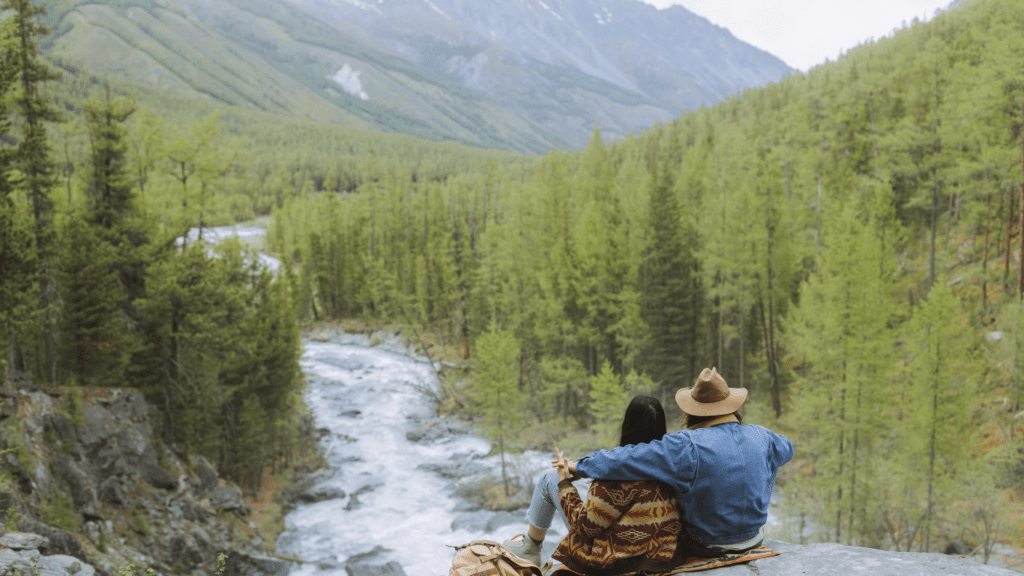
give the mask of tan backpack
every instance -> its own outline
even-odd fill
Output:
[[[532,563],[515,555],[505,547],[495,542],[487,540],[477,540],[465,545],[454,547],[456,551],[450,571],[448,576],[543,576],[542,570]]]

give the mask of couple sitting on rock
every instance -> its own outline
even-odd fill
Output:
[[[758,425],[742,425],[739,410],[747,395],[747,389],[730,388],[714,369],[704,369],[693,388],[679,389],[675,400],[686,415],[686,429],[668,435],[663,407],[656,399],[644,396],[634,398],[625,412],[619,448],[603,450],[575,462],[567,461],[557,449],[553,469],[541,475],[528,512],[529,532],[503,544],[515,554],[540,566],[541,544],[556,512],[570,530],[551,557],[569,568],[591,576],[668,571],[692,557],[714,558],[755,548],[762,543],[769,502],[778,469],[794,456],[791,441]],[[583,503],[571,481],[580,477],[595,478]]]

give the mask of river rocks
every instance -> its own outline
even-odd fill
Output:
[[[298,496],[299,501],[305,503],[313,503],[335,499],[342,499],[346,497],[345,491],[337,487],[327,486],[317,486],[311,490],[303,493]]]
[[[223,576],[287,576],[290,568],[289,563],[280,559],[272,558],[258,554],[251,554],[235,551],[228,553]]]
[[[471,430],[468,424],[447,418],[431,418],[420,422],[416,427],[406,433],[406,438],[413,442],[433,442],[448,439],[456,436],[468,434]]]
[[[368,552],[354,555],[349,557],[344,564],[345,569],[348,576],[407,576],[398,561],[390,561],[382,564],[382,559],[391,551],[378,545]]]
[[[511,525],[518,525],[525,530],[527,523],[525,510],[517,511],[503,511],[493,512],[485,511],[467,512],[458,514],[452,522],[450,527],[452,531],[463,530],[476,534],[483,533],[491,533],[504,526]]]
[[[394,561],[381,565],[355,564],[346,564],[345,569],[348,576],[407,576],[399,563]]]
[[[423,469],[428,470],[437,474],[444,478],[457,480],[469,476],[485,473],[488,469],[480,463],[470,459],[465,455],[455,455],[449,462],[441,463],[428,463],[417,466],[418,469]]]

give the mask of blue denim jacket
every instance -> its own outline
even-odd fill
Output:
[[[793,445],[787,438],[760,426],[732,422],[694,430],[684,430],[664,436],[660,441],[599,451],[579,461],[576,470],[581,476],[609,480],[654,480],[666,483],[675,488],[685,528],[692,538],[707,546],[734,544],[752,539],[766,522],[768,506],[778,469],[793,457]]]

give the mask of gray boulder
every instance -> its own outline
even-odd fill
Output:
[[[318,486],[297,495],[296,500],[303,503],[315,503],[335,499],[341,499],[346,497],[345,491],[337,487],[325,486]]]
[[[117,506],[122,506],[129,501],[120,476],[113,476],[107,478],[100,483],[98,491],[98,497],[101,502]]]
[[[22,466],[13,453],[9,452],[5,452],[0,457],[0,469],[11,474],[15,480],[22,493],[26,494],[30,494],[34,487],[34,482],[29,472]]]
[[[343,563],[339,561],[334,556],[321,558],[312,563],[320,570],[332,570],[330,571],[338,570],[343,567]]]
[[[355,564],[346,564],[345,569],[348,576],[407,576],[399,563],[394,561],[381,565]]]
[[[521,511],[516,512],[500,511],[493,514],[487,521],[484,527],[484,532],[492,532],[503,526],[514,524],[525,524],[525,512]]]
[[[230,486],[219,486],[212,491],[209,498],[209,506],[215,510],[234,511],[246,516],[250,512],[249,507],[244,503],[242,493],[239,488]]]
[[[422,422],[415,428],[406,433],[406,438],[413,442],[432,442],[466,434],[470,432],[469,426],[461,422],[444,418],[432,418]]]
[[[200,499],[217,487],[218,481],[218,475],[216,471],[208,461],[203,456],[198,456],[194,459],[196,466],[195,472],[197,477],[196,489],[197,495]]]
[[[169,544],[169,548],[174,551],[176,559],[181,560],[182,564],[188,569],[192,569],[201,564],[203,560],[202,553],[194,540],[190,537],[184,534],[179,533],[171,538]]]
[[[53,555],[51,556],[40,556],[37,560],[37,565],[39,576],[94,576],[96,571],[93,567],[78,560],[79,559],[64,555]]]
[[[10,550],[0,549],[0,576],[30,576],[32,573],[32,566],[30,561],[17,552]]]
[[[368,552],[357,554],[349,557],[344,564],[345,569],[348,576],[407,576],[399,563],[394,561],[384,563],[380,561],[391,551],[378,545]]]
[[[236,551],[229,551],[227,557],[223,576],[287,576],[290,568],[289,563],[285,561],[256,554],[248,554]]]
[[[466,460],[457,460],[444,463],[429,463],[421,464],[416,468],[428,470],[448,479],[460,479],[469,476],[485,472],[486,468],[481,464],[477,462]]]
[[[766,540],[765,544],[781,552],[779,556],[754,561],[748,564],[731,566],[715,570],[715,576],[749,576],[753,572],[761,576],[788,576],[796,574],[804,574],[814,576],[840,576],[870,574],[874,576],[931,576],[937,574],[965,576],[1008,576],[1016,573],[1006,569],[979,564],[970,560],[941,554],[893,552],[831,544],[796,545],[774,540]]]
[[[77,538],[71,533],[44,524],[27,517],[20,522],[20,529],[47,537],[47,543],[38,549],[44,555],[65,555],[74,557],[85,563],[87,558]]]
[[[472,512],[460,513],[454,518],[450,526],[452,531],[463,530],[473,533],[482,533],[492,513],[485,511]]]
[[[59,451],[54,451],[51,457],[53,465],[58,475],[69,487],[76,510],[87,520],[101,520],[102,516],[99,509],[96,492],[90,479],[79,467],[71,457]]]
[[[177,480],[159,465],[156,453],[146,423],[148,409],[141,394],[133,390],[116,390],[102,403],[86,403],[84,407],[84,424],[77,429],[76,434],[85,455],[84,461],[80,466],[86,470],[96,481],[118,475],[141,478],[155,487],[171,490],[177,488]]]
[[[18,551],[25,550],[37,550],[48,545],[48,538],[32,533],[20,533],[12,532],[0,537],[0,544],[12,550]]]

